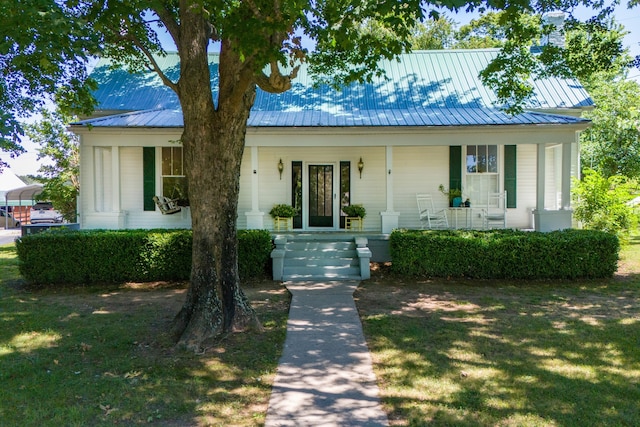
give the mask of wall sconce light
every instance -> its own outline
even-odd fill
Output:
[[[280,159],[278,164],[277,166],[280,177],[280,181],[282,178],[282,174],[284,169],[284,165],[282,161],[282,159]]]
[[[363,167],[364,169],[364,164],[362,158],[363,157],[361,157],[357,165],[360,175],[360,180],[362,176]]]

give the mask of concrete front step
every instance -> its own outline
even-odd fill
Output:
[[[297,250],[292,250],[287,247],[285,256],[290,259],[303,258],[316,259],[347,258],[352,258],[357,257],[357,251],[355,247],[345,250],[323,249],[303,251]]]
[[[308,252],[315,251],[330,251],[351,250],[355,249],[355,244],[352,239],[351,241],[287,241],[286,246],[287,250],[296,251],[304,251]]]
[[[310,265],[304,266],[289,266],[285,265],[283,272],[283,276],[288,277],[294,275],[315,275],[324,276],[328,275],[337,277],[348,276],[360,276],[360,269],[358,265],[354,266],[314,266]]]
[[[370,252],[360,241],[358,249],[353,238],[341,240],[337,239],[330,240],[326,239],[292,237],[284,238],[275,238],[276,248],[271,255],[274,260],[274,279],[290,281],[315,280],[361,280],[369,277],[368,263]],[[366,263],[366,274],[363,274],[362,269]],[[361,258],[363,253],[366,258]]]
[[[347,276],[317,275],[308,274],[310,275],[303,275],[299,275],[283,276],[283,281],[301,282],[302,281],[325,281],[329,280],[334,281],[361,281],[362,277],[358,274],[359,275]]]

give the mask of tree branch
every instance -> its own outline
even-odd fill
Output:
[[[249,7],[252,12],[253,12],[254,16],[260,19],[264,18],[259,9],[253,0],[246,0],[246,3]]]
[[[282,74],[276,61],[272,61],[270,64],[271,71],[269,77],[263,72],[257,73],[254,77],[255,83],[263,90],[270,93],[281,93],[291,89],[291,81],[296,78],[300,67],[299,65],[293,68],[291,72],[286,75]]]
[[[146,57],[150,64],[151,65],[146,67],[151,71],[156,72],[161,79],[164,84],[170,88],[175,92],[178,93],[178,88],[177,84],[167,77],[157,62],[153,55],[151,51],[144,46],[137,38],[130,36],[125,37],[125,39],[129,39],[143,54]]]
[[[174,16],[170,10],[165,5],[161,5],[157,8],[153,10],[166,28],[173,40],[176,46],[180,46],[180,26],[174,18]]]

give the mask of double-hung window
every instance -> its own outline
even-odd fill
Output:
[[[162,181],[163,195],[171,199],[177,199],[180,206],[189,206],[187,182],[184,172],[183,150],[182,147],[162,147]]]
[[[497,145],[466,145],[465,168],[465,184],[463,190],[464,196],[469,198],[475,206],[487,206],[490,194],[500,192],[500,175],[499,151]]]

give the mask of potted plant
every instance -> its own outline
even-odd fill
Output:
[[[462,200],[462,190],[454,188],[452,189],[446,190],[444,186],[441,183],[438,188],[441,193],[448,197],[449,201],[449,207],[461,207],[463,203]]]
[[[297,210],[293,206],[286,204],[277,204],[272,207],[269,213],[274,219],[274,226],[275,230],[280,231],[281,229],[288,230],[293,229],[293,217],[297,215]]]
[[[352,205],[347,205],[342,207],[342,210],[347,216],[345,220],[345,229],[350,230],[358,230],[362,231],[363,227],[363,219],[366,215],[366,210],[363,205],[359,204]]]
[[[356,204],[352,205],[343,206],[342,211],[349,217],[357,217],[363,219],[366,215],[366,210],[363,205],[359,204]]]
[[[291,218],[297,215],[297,210],[293,206],[286,204],[277,204],[272,207],[269,213],[274,218]]]

